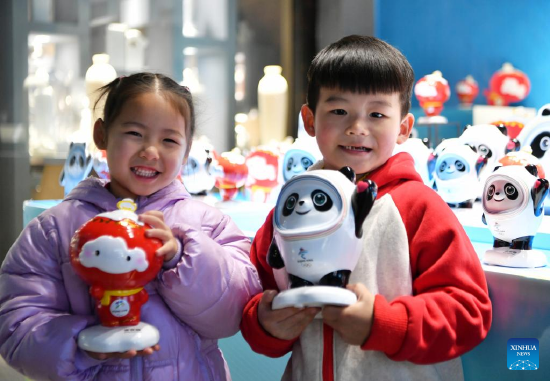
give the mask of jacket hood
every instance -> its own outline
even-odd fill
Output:
[[[410,154],[405,152],[401,152],[394,155],[387,160],[386,163],[369,174],[366,178],[372,180],[377,184],[378,190],[377,198],[379,198],[390,191],[396,186],[402,182],[407,181],[417,181],[423,183],[421,176],[416,170],[414,166],[414,160]],[[321,169],[325,166],[322,159],[307,169],[309,170]]]
[[[76,200],[94,205],[101,210],[109,211],[116,209],[116,203],[120,200],[107,189],[109,181],[93,177],[89,177],[78,184],[67,196],[64,200]],[[171,184],[148,196],[139,196],[135,201],[140,212],[151,210],[163,210],[168,204],[172,204],[180,200],[186,199],[191,197],[181,182],[174,180]]]

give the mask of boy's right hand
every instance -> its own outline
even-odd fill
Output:
[[[158,344],[152,347],[149,347],[139,351],[134,350],[130,350],[125,352],[103,353],[92,352],[90,351],[85,351],[89,356],[97,360],[105,360],[113,358],[125,359],[129,359],[138,356],[146,356],[150,355],[156,351],[160,350],[160,346]]]
[[[290,340],[299,336],[302,332],[311,322],[321,310],[320,308],[309,307],[300,309],[291,307],[277,310],[272,310],[272,302],[278,291],[270,290],[266,290],[263,295],[258,306],[258,318],[261,325],[268,333],[277,338],[285,340]]]

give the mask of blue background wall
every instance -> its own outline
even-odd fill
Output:
[[[531,83],[531,92],[525,100],[513,105],[520,105],[538,108],[550,101],[550,0],[544,0],[391,0],[375,0],[375,35],[400,49],[409,60],[415,72],[416,80],[436,70],[441,70],[444,76],[449,82],[452,92],[450,100],[445,104],[446,108],[456,106],[458,101],[454,88],[457,82],[469,74],[473,75],[480,88],[480,92],[474,104],[487,104],[482,91],[488,87],[489,81],[494,72],[500,68],[504,62],[509,62],[529,76]],[[413,107],[418,107],[418,103],[413,95]]]

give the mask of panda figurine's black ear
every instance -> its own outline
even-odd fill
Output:
[[[542,110],[541,115],[544,116],[550,116],[550,109],[548,108],[546,108]]]
[[[538,177],[538,170],[536,166],[537,165],[529,164],[525,166],[525,169],[531,174],[536,177]]]
[[[496,126],[501,133],[505,136],[508,136],[508,133],[506,125],[502,123],[501,123],[497,125]]]
[[[355,184],[356,182],[356,176],[354,171],[351,167],[347,166],[346,167],[342,167],[339,171],[347,177],[351,182]]]
[[[357,238],[361,238],[363,234],[362,226],[374,203],[377,195],[377,185],[371,180],[364,181],[360,181],[353,193],[351,201],[353,212],[354,210],[355,226],[355,234]]]

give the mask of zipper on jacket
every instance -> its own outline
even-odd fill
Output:
[[[334,348],[333,337],[333,329],[329,326],[323,323],[323,347],[322,370],[322,381],[334,381],[334,363],[333,352]]]
[[[141,356],[136,356],[130,359],[130,380],[135,381],[142,381],[143,379],[143,370],[142,361],[143,361]]]

